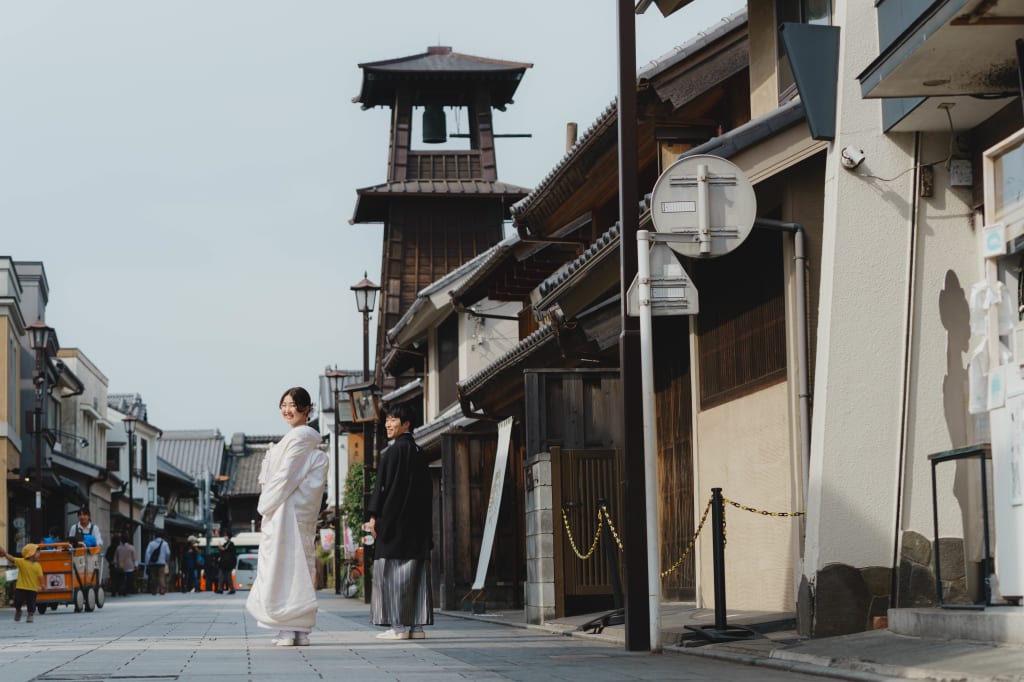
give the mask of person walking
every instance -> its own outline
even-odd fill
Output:
[[[197,546],[194,542],[189,542],[188,546],[184,554],[182,562],[184,575],[183,582],[183,592],[190,593],[196,591],[199,585],[199,554]]]
[[[154,595],[158,594],[162,595],[166,594],[167,586],[167,566],[170,555],[170,548],[163,536],[163,532],[158,532],[152,541],[148,544],[145,552],[147,573],[149,580],[149,592]]]
[[[104,554],[104,557],[108,567],[108,578],[106,586],[107,595],[116,596],[119,587],[121,582],[121,574],[116,562],[116,553],[117,549],[120,544],[120,536],[117,534],[112,534],[111,541]]]
[[[104,546],[103,537],[100,528],[91,521],[91,515],[90,510],[86,507],[82,507],[77,511],[78,521],[70,526],[68,533],[68,537],[78,546]],[[86,538],[86,536],[92,536],[91,540]]]
[[[371,601],[371,623],[389,627],[377,636],[380,640],[425,639],[423,625],[433,625],[433,611],[430,569],[430,552],[433,546],[432,531],[432,503],[433,487],[426,457],[411,435],[412,411],[408,405],[399,404],[391,408],[385,420],[385,431],[392,442],[381,454],[374,491],[367,508],[370,519],[367,527],[375,539],[374,580]]]
[[[236,592],[233,573],[237,562],[237,551],[232,539],[231,533],[227,533],[225,543],[222,545],[218,559],[220,574],[218,581],[217,593],[227,592],[233,595]]]
[[[12,561],[18,570],[18,577],[15,584],[14,595],[15,621],[20,621],[23,606],[27,607],[27,623],[33,623],[36,609],[36,598],[39,590],[44,588],[44,574],[42,568],[38,562],[38,545],[30,543],[23,547],[21,557],[17,557],[6,552],[4,548],[0,546],[0,557],[4,557]]]
[[[126,596],[130,593],[134,593],[134,585],[137,563],[135,548],[128,535],[122,538],[122,539],[115,552],[115,563],[119,570],[121,579],[119,584],[117,590],[121,596]]]
[[[245,606],[260,627],[279,630],[272,643],[278,646],[309,646],[309,635],[316,622],[315,560],[314,539],[329,466],[329,457],[320,449],[321,435],[307,425],[312,407],[311,399],[306,389],[295,387],[285,391],[278,403],[282,416],[291,428],[281,440],[267,449],[258,479],[262,487],[256,508],[262,519],[262,538],[258,552],[258,569]]]

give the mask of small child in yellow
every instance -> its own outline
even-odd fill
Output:
[[[38,545],[29,543],[22,550],[22,557],[17,557],[6,552],[4,548],[0,546],[0,556],[5,557],[13,561],[18,570],[18,576],[14,593],[15,621],[21,621],[21,609],[23,605],[27,607],[27,622],[33,622],[36,608],[36,599],[37,593],[43,586],[44,576],[42,568],[38,562]]]

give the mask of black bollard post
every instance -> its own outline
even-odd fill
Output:
[[[712,488],[711,513],[712,550],[715,611],[715,622],[713,626],[699,625],[686,625],[685,628],[691,632],[682,634],[681,645],[688,646],[745,639],[759,636],[756,632],[744,626],[728,626],[727,621],[725,559],[724,499],[721,488]]]
[[[615,541],[612,535],[610,526],[606,518],[602,514],[603,526],[602,531],[606,557],[608,562],[609,572],[613,594],[613,605],[616,610],[623,608],[623,595],[619,569],[619,563],[616,548]],[[598,499],[598,509],[604,509],[607,505],[607,501],[603,499]]]
[[[725,546],[724,519],[724,506],[721,488],[712,488],[712,521],[713,543],[712,548],[715,609],[715,628],[723,632],[727,631],[725,562],[724,554]]]

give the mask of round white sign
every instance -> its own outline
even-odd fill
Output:
[[[681,255],[698,258],[721,256],[738,247],[749,235],[756,217],[756,198],[750,181],[736,165],[720,157],[709,155],[695,155],[677,161],[668,167],[655,182],[651,199],[652,222],[656,232],[679,235],[681,239],[669,242],[670,247]]]

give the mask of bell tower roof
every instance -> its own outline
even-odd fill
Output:
[[[425,53],[387,60],[358,64],[364,73],[360,94],[352,100],[366,109],[376,106],[394,106],[396,99],[396,92],[415,82],[413,105],[439,104],[445,106],[466,106],[472,103],[470,93],[478,89],[487,89],[490,94],[489,106],[502,111],[509,104],[525,72],[532,64],[486,58],[454,52],[450,46],[430,46]]]

